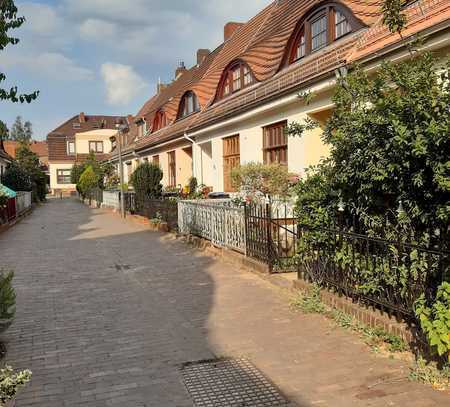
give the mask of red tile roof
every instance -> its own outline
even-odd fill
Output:
[[[158,95],[151,98],[137,115],[144,117],[151,123],[152,115],[159,109],[164,109],[169,120],[169,126],[134,142],[136,132],[128,149],[143,149],[183,135],[185,131],[199,128],[243,111],[283,93],[298,88],[316,77],[331,72],[337,67],[349,62],[357,61],[391,44],[399,41],[398,35],[390,33],[381,23],[381,0],[341,0],[342,4],[350,9],[355,17],[364,28],[344,38],[288,67],[282,65],[289,40],[299,21],[308,14],[311,9],[324,2],[317,0],[276,0],[258,14],[240,27],[198,67],[190,69]],[[409,21],[404,35],[411,35],[435,24],[450,19],[450,3],[446,0],[420,0],[406,9]],[[245,61],[251,68],[258,83],[214,104],[215,94],[224,69],[237,58]],[[178,105],[183,94],[188,90],[193,90],[198,96],[202,111],[182,120],[176,120]]]
[[[48,146],[46,141],[33,141],[29,145],[31,151],[38,155],[38,157],[44,157],[42,158],[48,157]],[[11,141],[9,140],[4,142],[5,151],[12,157],[15,158],[16,156],[16,151],[20,144],[20,143],[16,141]]]

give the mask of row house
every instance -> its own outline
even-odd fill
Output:
[[[167,187],[184,186],[192,175],[215,191],[233,192],[230,173],[235,166],[251,162],[278,163],[286,166],[292,172],[302,175],[307,167],[318,162],[327,155],[328,150],[321,140],[322,128],[310,131],[301,138],[288,138],[284,130],[289,123],[313,119],[323,127],[333,110],[332,97],[338,76],[345,76],[350,65],[360,63],[369,71],[375,71],[383,60],[400,61],[410,56],[406,45],[416,33],[421,35],[424,49],[433,51],[444,58],[449,53],[450,35],[449,31],[450,3],[446,0],[421,0],[409,2],[404,9],[409,22],[402,35],[390,33],[382,23],[381,1],[363,2],[356,0],[328,1],[306,0],[277,0],[246,23],[228,23],[224,29],[224,42],[212,51],[201,49],[197,52],[197,64],[189,70],[182,64],[177,68],[173,82],[169,84],[159,84],[155,95],[147,101],[132,121],[123,151],[126,178],[141,161],[158,162],[164,173],[163,183]],[[312,103],[306,103],[298,96],[303,93],[313,93]],[[118,163],[117,150],[110,155],[111,162]]]
[[[82,162],[87,158],[90,153],[94,153],[98,160],[105,160],[113,149],[113,144],[112,139],[117,133],[117,123],[128,120],[124,117],[86,115],[82,112],[68,120],[47,135],[48,153],[48,163],[50,178],[50,187],[53,194],[62,193],[73,193],[76,189],[76,185],[71,183],[71,170],[74,164]]]

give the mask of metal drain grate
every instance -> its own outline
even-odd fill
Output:
[[[188,363],[182,367],[182,373],[185,385],[193,400],[196,407],[245,407],[286,406],[288,402],[274,385],[263,376],[261,372],[246,359],[236,359],[226,358]]]

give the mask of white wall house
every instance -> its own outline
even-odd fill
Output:
[[[50,186],[53,191],[74,191],[77,186],[70,182],[70,177],[72,168],[75,162],[80,162],[84,161],[91,151],[100,157],[110,153],[112,149],[111,137],[116,135],[118,131],[111,129],[99,129],[84,132],[76,133],[74,138],[66,143],[66,153],[68,157],[73,157],[73,161],[53,161],[49,163],[50,181]]]
[[[282,143],[275,146],[264,145],[265,132],[276,131],[281,134],[286,126],[294,122],[303,122],[307,117],[315,119],[320,123],[330,115],[332,110],[329,87],[331,83],[326,82],[311,89],[317,94],[314,102],[306,106],[301,102],[296,93],[289,95],[284,98],[245,113],[228,120],[193,133],[188,133],[191,138],[195,139],[193,173],[199,182],[211,187],[215,191],[233,192],[230,177],[230,167],[251,162],[264,163],[282,162],[287,165],[288,171],[302,176],[306,168],[317,163],[328,154],[328,149],[322,142],[320,137],[322,132],[321,126],[304,134],[302,138],[282,137]],[[234,145],[233,151],[227,151],[228,145],[233,139]]]

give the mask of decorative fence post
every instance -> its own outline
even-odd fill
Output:
[[[272,248],[272,233],[271,229],[272,225],[272,208],[270,203],[266,203],[265,205],[266,219],[266,231],[267,237],[266,241],[267,247],[266,245],[268,263],[269,267],[269,272],[272,273],[273,271],[274,262]]]

